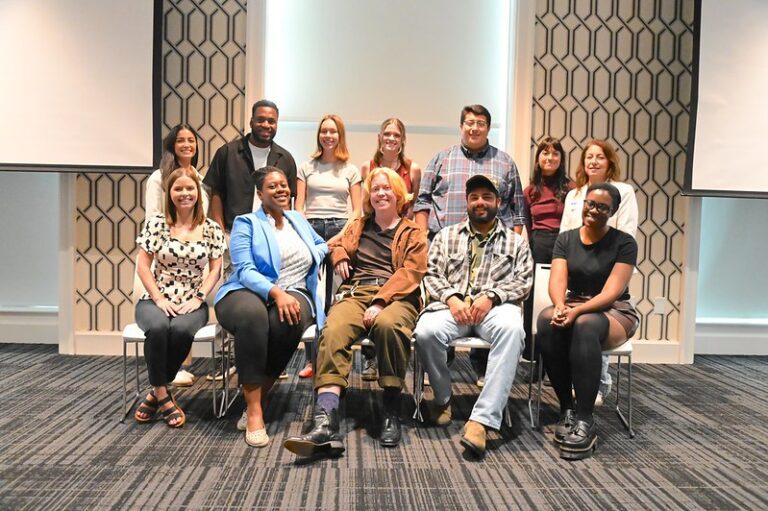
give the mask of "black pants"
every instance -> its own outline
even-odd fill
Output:
[[[153,386],[165,386],[174,379],[182,363],[189,352],[197,331],[208,323],[208,305],[204,302],[200,308],[187,314],[169,317],[151,300],[140,300],[136,306],[135,317],[137,324],[145,333],[144,353],[147,366],[149,382]]]
[[[285,368],[299,343],[303,332],[313,322],[312,309],[305,295],[296,291],[287,291],[298,300],[301,308],[300,321],[296,326],[280,321],[278,311],[273,302],[267,303],[258,295],[248,289],[240,289],[229,293],[216,304],[215,309],[218,321],[225,329],[233,334],[235,339],[235,362],[238,373],[239,383],[247,385],[260,385],[270,379],[276,379]]]
[[[602,345],[608,336],[609,324],[607,316],[603,312],[582,314],[574,322],[573,326],[566,328],[558,328],[551,325],[554,308],[550,306],[542,311],[537,320],[537,347],[540,348],[545,368],[560,403],[561,412],[573,408],[571,389],[575,392],[577,417],[581,420],[591,421],[594,404],[599,388],[602,363]]]

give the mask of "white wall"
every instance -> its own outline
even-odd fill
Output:
[[[768,199],[703,198],[702,203],[699,268],[697,291],[695,354],[751,354],[768,355],[768,299],[765,294],[768,287],[768,272],[766,268],[766,256],[768,252]]]
[[[57,252],[59,233],[59,175],[51,173],[28,173],[0,172],[0,216],[2,223],[0,232],[0,308],[12,308],[42,306],[58,306],[58,267]]]
[[[59,263],[58,257],[59,235],[59,175],[50,173],[28,173],[0,172],[0,272],[0,342],[48,343],[54,344],[58,341],[57,326]]]
[[[298,163],[307,160],[314,147],[318,120],[326,113],[337,113],[345,121],[352,162],[358,165],[373,156],[379,124],[386,118],[394,116],[403,119],[407,132],[407,154],[423,166],[440,150],[459,141],[459,117],[463,105],[483,103],[492,113],[491,143],[511,152],[509,141],[514,128],[524,129],[529,138],[530,126],[509,126],[512,95],[516,74],[514,25],[518,11],[507,1],[470,4],[463,0],[392,0],[388,2],[350,2],[343,0],[308,2],[301,0],[251,0],[248,5],[249,16],[248,75],[253,80],[246,85],[247,105],[263,96],[275,101],[281,109],[278,142],[292,151]],[[253,14],[263,8],[264,17]],[[254,45],[254,33],[262,43]]]

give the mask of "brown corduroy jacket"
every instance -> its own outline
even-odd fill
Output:
[[[428,251],[426,233],[418,227],[416,223],[403,217],[394,235],[392,249],[392,265],[394,272],[391,278],[381,287],[374,300],[381,300],[387,305],[393,301],[401,300],[417,290],[426,272]],[[357,219],[347,227],[338,243],[330,247],[331,253],[331,262],[334,267],[340,262],[351,260],[357,252],[361,235],[366,222],[370,214]]]

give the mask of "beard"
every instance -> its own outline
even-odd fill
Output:
[[[468,210],[468,216],[471,222],[479,224],[485,224],[490,223],[497,217],[498,208],[493,206],[489,206],[485,208],[485,213],[477,213],[478,208],[472,208]]]

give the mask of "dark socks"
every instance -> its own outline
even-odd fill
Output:
[[[334,410],[338,409],[340,400],[339,396],[332,392],[322,392],[317,395],[317,405],[328,413],[330,413]]]
[[[401,388],[394,388],[388,387],[384,389],[383,396],[383,401],[384,411],[388,413],[395,414],[399,414]]]

